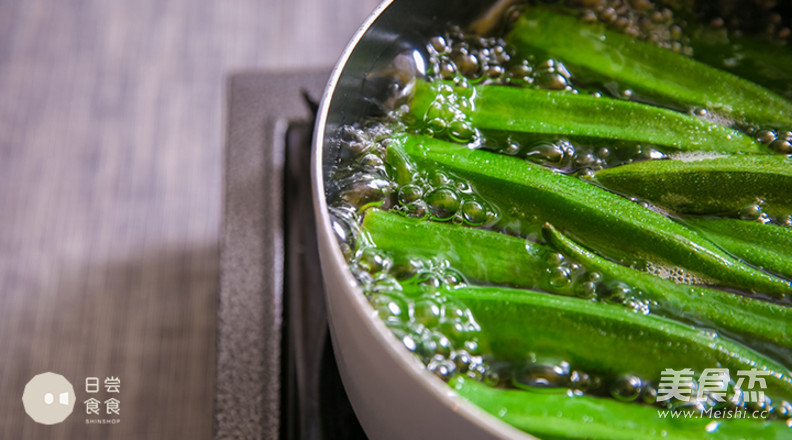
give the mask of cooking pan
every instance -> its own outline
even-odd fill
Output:
[[[343,383],[361,425],[370,437],[379,439],[456,438],[492,439],[497,438],[530,439],[534,438],[503,423],[456,395],[448,386],[425,369],[424,365],[404,348],[375,314],[347,265],[333,231],[326,201],[330,172],[339,154],[340,127],[359,121],[380,111],[375,98],[384,96],[392,85],[392,76],[381,73],[389,70],[394,59],[400,59],[402,64],[420,71],[420,60],[426,39],[448,22],[466,23],[493,5],[493,1],[453,1],[387,0],[378,7],[355,34],[332,73],[321,103],[315,127],[312,173],[317,232],[332,341]]]
[[[380,439],[443,438],[471,438],[480,439],[503,438],[529,439],[534,438],[507,425],[464,400],[433,374],[397,340],[374,311],[349,267],[337,238],[349,233],[338,219],[333,218],[327,206],[328,197],[339,193],[338,183],[333,181],[334,169],[350,152],[341,146],[345,141],[344,127],[379,116],[399,101],[397,92],[424,71],[424,60],[429,58],[424,45],[430,37],[444,33],[449,23],[465,26],[490,11],[502,11],[512,0],[449,0],[445,1],[389,0],[379,6],[355,35],[332,74],[319,109],[315,130],[312,171],[317,233],[332,341],[340,373],[348,395],[361,424],[369,436]],[[702,2],[719,10],[733,2]],[[757,4],[746,1],[742,6],[748,7],[748,17],[754,12]],[[746,20],[746,25],[761,25],[765,22]],[[493,12],[491,16],[504,16]]]

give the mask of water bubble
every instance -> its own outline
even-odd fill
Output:
[[[440,322],[441,312],[441,306],[437,301],[431,298],[422,298],[414,302],[413,307],[413,316],[416,321],[428,327],[432,327],[436,325]]]
[[[438,99],[441,99],[441,102],[446,102],[445,100],[446,98],[454,95],[454,90],[452,86],[448,84],[442,83],[437,86]]]
[[[640,397],[643,402],[647,404],[654,404],[657,402],[657,398],[658,394],[656,389],[650,385],[645,385],[641,393]]]
[[[380,157],[375,154],[365,154],[359,161],[363,166],[372,167],[379,167],[383,165],[383,161]]]
[[[451,182],[451,178],[443,172],[437,171],[433,173],[430,178],[429,181],[433,186],[438,187],[449,185]]]
[[[380,319],[384,321],[389,321],[393,320],[402,322],[409,318],[407,303],[404,299],[395,295],[379,294],[373,296],[371,303]]]
[[[637,399],[640,394],[643,383],[639,377],[631,375],[619,377],[614,383],[610,392],[614,398],[623,402],[629,402]]]
[[[427,273],[419,275],[419,283],[422,285],[428,286],[436,288],[440,287],[442,285],[442,281],[439,275],[434,273]]]
[[[463,220],[468,224],[475,226],[481,225],[487,221],[487,211],[480,203],[474,200],[467,200],[462,204],[461,211]]]
[[[454,58],[454,61],[457,65],[460,73],[469,78],[476,78],[480,76],[482,69],[479,59],[475,53],[469,53],[463,54],[461,53]]]
[[[456,75],[457,71],[457,67],[454,62],[450,60],[445,59],[441,61],[439,67],[439,72],[442,77],[447,80],[452,78]]]
[[[402,290],[402,286],[395,277],[388,275],[383,275],[381,274],[375,278],[374,283],[371,287],[371,292],[394,292]]]
[[[406,185],[401,187],[399,191],[398,198],[400,204],[407,205],[416,201],[420,199],[423,194],[422,190],[419,186],[415,185]]]
[[[565,89],[568,85],[567,78],[560,74],[555,72],[543,72],[536,76],[536,83],[540,88],[552,90],[561,90]]]
[[[425,359],[432,357],[437,351],[437,342],[433,336],[432,332],[428,331],[422,332],[418,339],[417,344],[417,350],[420,355]]]
[[[599,15],[600,20],[607,23],[611,23],[615,21],[617,19],[617,15],[616,10],[612,7],[607,7],[602,10]]]
[[[368,272],[374,274],[390,267],[391,261],[382,251],[372,247],[367,247],[362,250],[359,257],[359,262],[362,268]]]
[[[441,54],[446,53],[448,50],[447,42],[443,36],[438,35],[433,37],[429,39],[429,43],[433,50]]]
[[[489,386],[493,387],[498,385],[499,384],[501,380],[500,376],[497,371],[489,370],[483,375],[484,383]]]
[[[621,282],[611,282],[604,286],[605,288],[603,294],[607,300],[616,303],[622,303],[628,299],[632,297],[633,291],[631,287],[625,283]]]
[[[447,125],[445,120],[441,118],[434,118],[427,121],[426,127],[430,134],[442,133],[446,129]]]
[[[769,144],[769,147],[773,150],[780,153],[787,154],[792,153],[792,144],[789,140],[783,139],[776,139]]]
[[[769,144],[775,140],[776,140],[776,134],[774,131],[770,130],[762,130],[757,133],[757,140],[762,143],[765,144]]]
[[[404,211],[407,216],[420,219],[424,218],[428,215],[428,211],[426,206],[424,202],[419,200],[404,206]]]
[[[558,265],[562,264],[565,260],[565,256],[561,253],[555,252],[549,252],[545,258],[545,261],[550,265]]]
[[[440,331],[445,335],[452,341],[456,343],[462,343],[466,340],[467,332],[465,327],[459,320],[449,319],[444,319],[440,321],[439,327]]]
[[[373,202],[382,201],[385,197],[391,187],[391,183],[386,180],[367,175],[356,176],[341,183],[344,188],[343,198],[354,206],[362,206]]]
[[[589,167],[595,165],[597,162],[597,158],[593,154],[589,153],[584,153],[586,154],[581,154],[575,157],[575,161],[577,166],[582,167]]]
[[[456,350],[451,352],[450,358],[454,363],[458,371],[464,372],[468,370],[468,368],[472,362],[472,356],[465,350]]]
[[[411,335],[404,335],[401,339],[402,343],[408,351],[415,352],[417,349],[417,344],[413,336]]]
[[[555,71],[561,75],[567,80],[571,79],[571,74],[564,64],[560,62],[557,62],[555,67]]]
[[[440,356],[432,359],[427,365],[427,370],[433,373],[439,378],[445,381],[450,380],[453,375],[455,371],[455,364],[451,361]]]
[[[424,118],[425,120],[430,121],[437,119],[442,120],[444,124],[449,111],[445,106],[444,99],[441,97],[439,97],[432,102],[426,111]]]
[[[442,314],[443,318],[448,319],[453,319],[458,321],[464,323],[468,321],[468,310],[466,306],[457,300],[454,300],[448,297],[442,306]]]
[[[569,385],[572,389],[585,391],[589,389],[592,384],[591,377],[586,373],[575,370],[570,372],[568,383],[569,381]]]
[[[503,67],[499,65],[487,65],[486,70],[487,76],[491,79],[496,80],[502,77],[506,73]]]
[[[745,207],[740,213],[740,217],[745,220],[756,220],[760,217],[762,213],[762,209],[759,203],[755,203],[757,204],[752,204]]]
[[[533,68],[530,65],[527,60],[523,60],[520,64],[517,64],[509,68],[509,73],[511,77],[516,78],[521,78],[530,77],[533,72]]]
[[[560,164],[563,160],[565,156],[564,150],[561,146],[554,144],[541,144],[533,147],[526,155],[529,159],[533,159],[554,164]]]
[[[354,212],[347,212],[346,210],[335,208],[331,208],[330,213],[331,227],[339,242],[344,243],[349,245],[349,247],[354,246],[356,235],[352,226],[357,224],[354,218]]]
[[[776,407],[776,412],[780,418],[785,419],[792,417],[792,404],[788,401],[781,401]]]
[[[581,284],[579,288],[579,293],[582,298],[592,299],[597,297],[598,282],[588,281]]]
[[[526,389],[546,388],[560,388],[568,386],[570,373],[569,364],[564,361],[559,364],[529,364],[516,373],[512,380],[514,387]]]
[[[452,121],[448,128],[450,137],[455,141],[460,142],[469,142],[475,139],[476,132],[474,128],[471,123],[463,119],[459,119]]]
[[[426,201],[429,213],[434,219],[442,221],[451,219],[456,213],[459,210],[460,204],[459,196],[452,190],[448,188],[437,188],[426,195]]]
[[[453,84],[458,88],[467,89],[465,88],[470,88],[470,84],[467,78],[462,76],[457,76],[453,78]],[[460,109],[471,109],[471,103],[467,100],[463,99],[456,102]]]
[[[465,284],[464,278],[461,274],[457,272],[452,269],[447,269],[443,277],[443,280],[446,285],[452,287],[461,285]]]
[[[508,155],[517,155],[520,151],[521,147],[519,143],[510,138],[505,142],[505,146],[502,148],[501,153]]]
[[[437,353],[444,356],[448,356],[452,349],[452,344],[450,340],[446,336],[439,332],[433,330],[433,337],[436,343],[437,349]]]
[[[582,178],[593,178],[595,174],[594,175],[594,171],[590,168],[582,168],[578,173],[578,175]]]
[[[572,283],[570,278],[571,272],[568,268],[562,266],[551,268],[549,273],[548,280],[550,285],[556,288],[560,288]]]

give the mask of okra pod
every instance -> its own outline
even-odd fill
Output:
[[[713,151],[725,153],[770,153],[769,149],[747,136],[733,129],[712,123],[702,119],[654,106],[609,98],[532,88],[485,85],[469,88],[453,87],[445,83],[429,83],[418,80],[409,109],[413,116],[427,123],[437,118],[444,121],[452,119],[457,112],[462,112],[472,126],[484,132],[505,132],[532,135],[561,136],[575,140],[592,141],[625,141],[658,146],[666,152],[683,151]],[[464,105],[452,105],[464,100],[469,102]]]
[[[451,267],[461,272],[464,277],[472,282],[486,282],[511,286],[546,289],[552,287],[541,281],[547,279],[548,259],[555,251],[548,247],[519,238],[482,229],[476,229],[462,226],[404,217],[400,215],[375,209],[368,209],[361,226],[367,240],[378,248],[386,250],[397,264],[407,263],[412,259],[441,258],[449,262]],[[566,293],[565,289],[557,289],[556,293]],[[568,291],[572,286],[565,286]]]
[[[555,248],[584,265],[589,271],[596,271],[611,279],[620,280],[637,290],[636,297],[656,303],[651,310],[667,316],[697,323],[704,321],[734,337],[749,342],[762,341],[769,348],[775,345],[783,347],[780,353],[772,352],[787,363],[792,363],[790,356],[792,348],[792,308],[718,290],[696,286],[681,284],[611,262],[582,247],[550,225],[545,226],[545,238]]]
[[[737,216],[749,214],[753,211],[757,216],[762,212],[775,217],[785,217],[792,213],[792,157],[783,155],[762,156],[733,156],[705,159],[695,158],[676,160],[657,160],[634,163],[595,171],[594,178],[598,183],[613,191],[641,198],[678,213],[693,214],[711,214]]]
[[[701,107],[732,118],[780,128],[792,126],[792,103],[755,83],[688,58],[682,55],[607,29],[602,23],[587,24],[571,16],[552,12],[540,7],[528,7],[507,36],[507,42],[512,45],[520,56],[529,57],[538,53],[558,58],[570,67],[577,67],[617,82],[641,97],[688,107]]]
[[[792,278],[792,228],[752,221],[724,218],[689,218],[683,222],[726,250],[748,262],[788,278]]]
[[[398,265],[414,259],[442,258],[472,283],[485,283],[542,290],[557,294],[574,295],[576,286],[570,283],[551,283],[548,278],[549,266],[548,261],[557,250],[583,265],[587,271],[601,273],[604,281],[623,281],[634,289],[638,301],[652,301],[651,312],[699,323],[704,322],[739,338],[758,340],[766,344],[783,346],[786,351],[778,357],[788,357],[792,348],[792,308],[712,289],[679,284],[611,262],[581,247],[551,226],[546,227],[546,239],[556,249],[540,244],[492,231],[405,217],[376,209],[368,209],[361,226],[366,239],[378,248],[385,250]]]
[[[658,383],[663,369],[681,370],[687,368],[700,372],[708,368],[728,368],[732,377],[736,377],[737,371],[755,369],[766,372],[767,384],[766,394],[772,398],[792,399],[792,372],[779,363],[745,346],[712,332],[702,331],[692,326],[659,316],[638,314],[621,306],[526,290],[495,287],[468,286],[451,289],[444,292],[463,302],[481,328],[479,340],[481,352],[502,361],[523,361],[532,353],[550,359],[564,360],[573,368],[604,377],[615,377],[631,373],[646,381]]]
[[[624,198],[573,177],[554,172],[541,166],[516,158],[473,149],[425,136],[402,135],[395,137],[389,148],[402,148],[412,160],[427,169],[438,166],[469,181],[477,192],[500,210],[500,218],[495,226],[514,233],[521,233],[547,221],[599,251],[625,264],[643,267],[650,263],[670,264],[723,284],[746,289],[755,289],[778,298],[791,292],[792,284],[742,263],[724,252],[694,232],[659,214],[646,209]]]
[[[779,422],[760,421],[735,418],[727,419],[712,419],[704,417],[660,417],[659,412],[656,408],[604,398],[582,395],[532,393],[519,390],[494,388],[458,374],[450,382],[450,386],[461,396],[492,415],[521,430],[545,438],[561,439],[622,440],[690,440],[711,439],[734,440],[758,439],[777,440],[790,438],[790,428]]]

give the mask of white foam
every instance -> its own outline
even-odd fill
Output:
[[[684,152],[670,155],[669,157],[673,160],[678,160],[684,162],[693,162],[727,157],[727,155],[715,152],[708,152],[699,151],[695,152]]]

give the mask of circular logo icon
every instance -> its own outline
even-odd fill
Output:
[[[75,403],[75,393],[72,385],[64,376],[50,372],[34,376],[26,385],[22,398],[25,411],[33,420],[40,424],[51,425],[62,422],[72,413]]]

